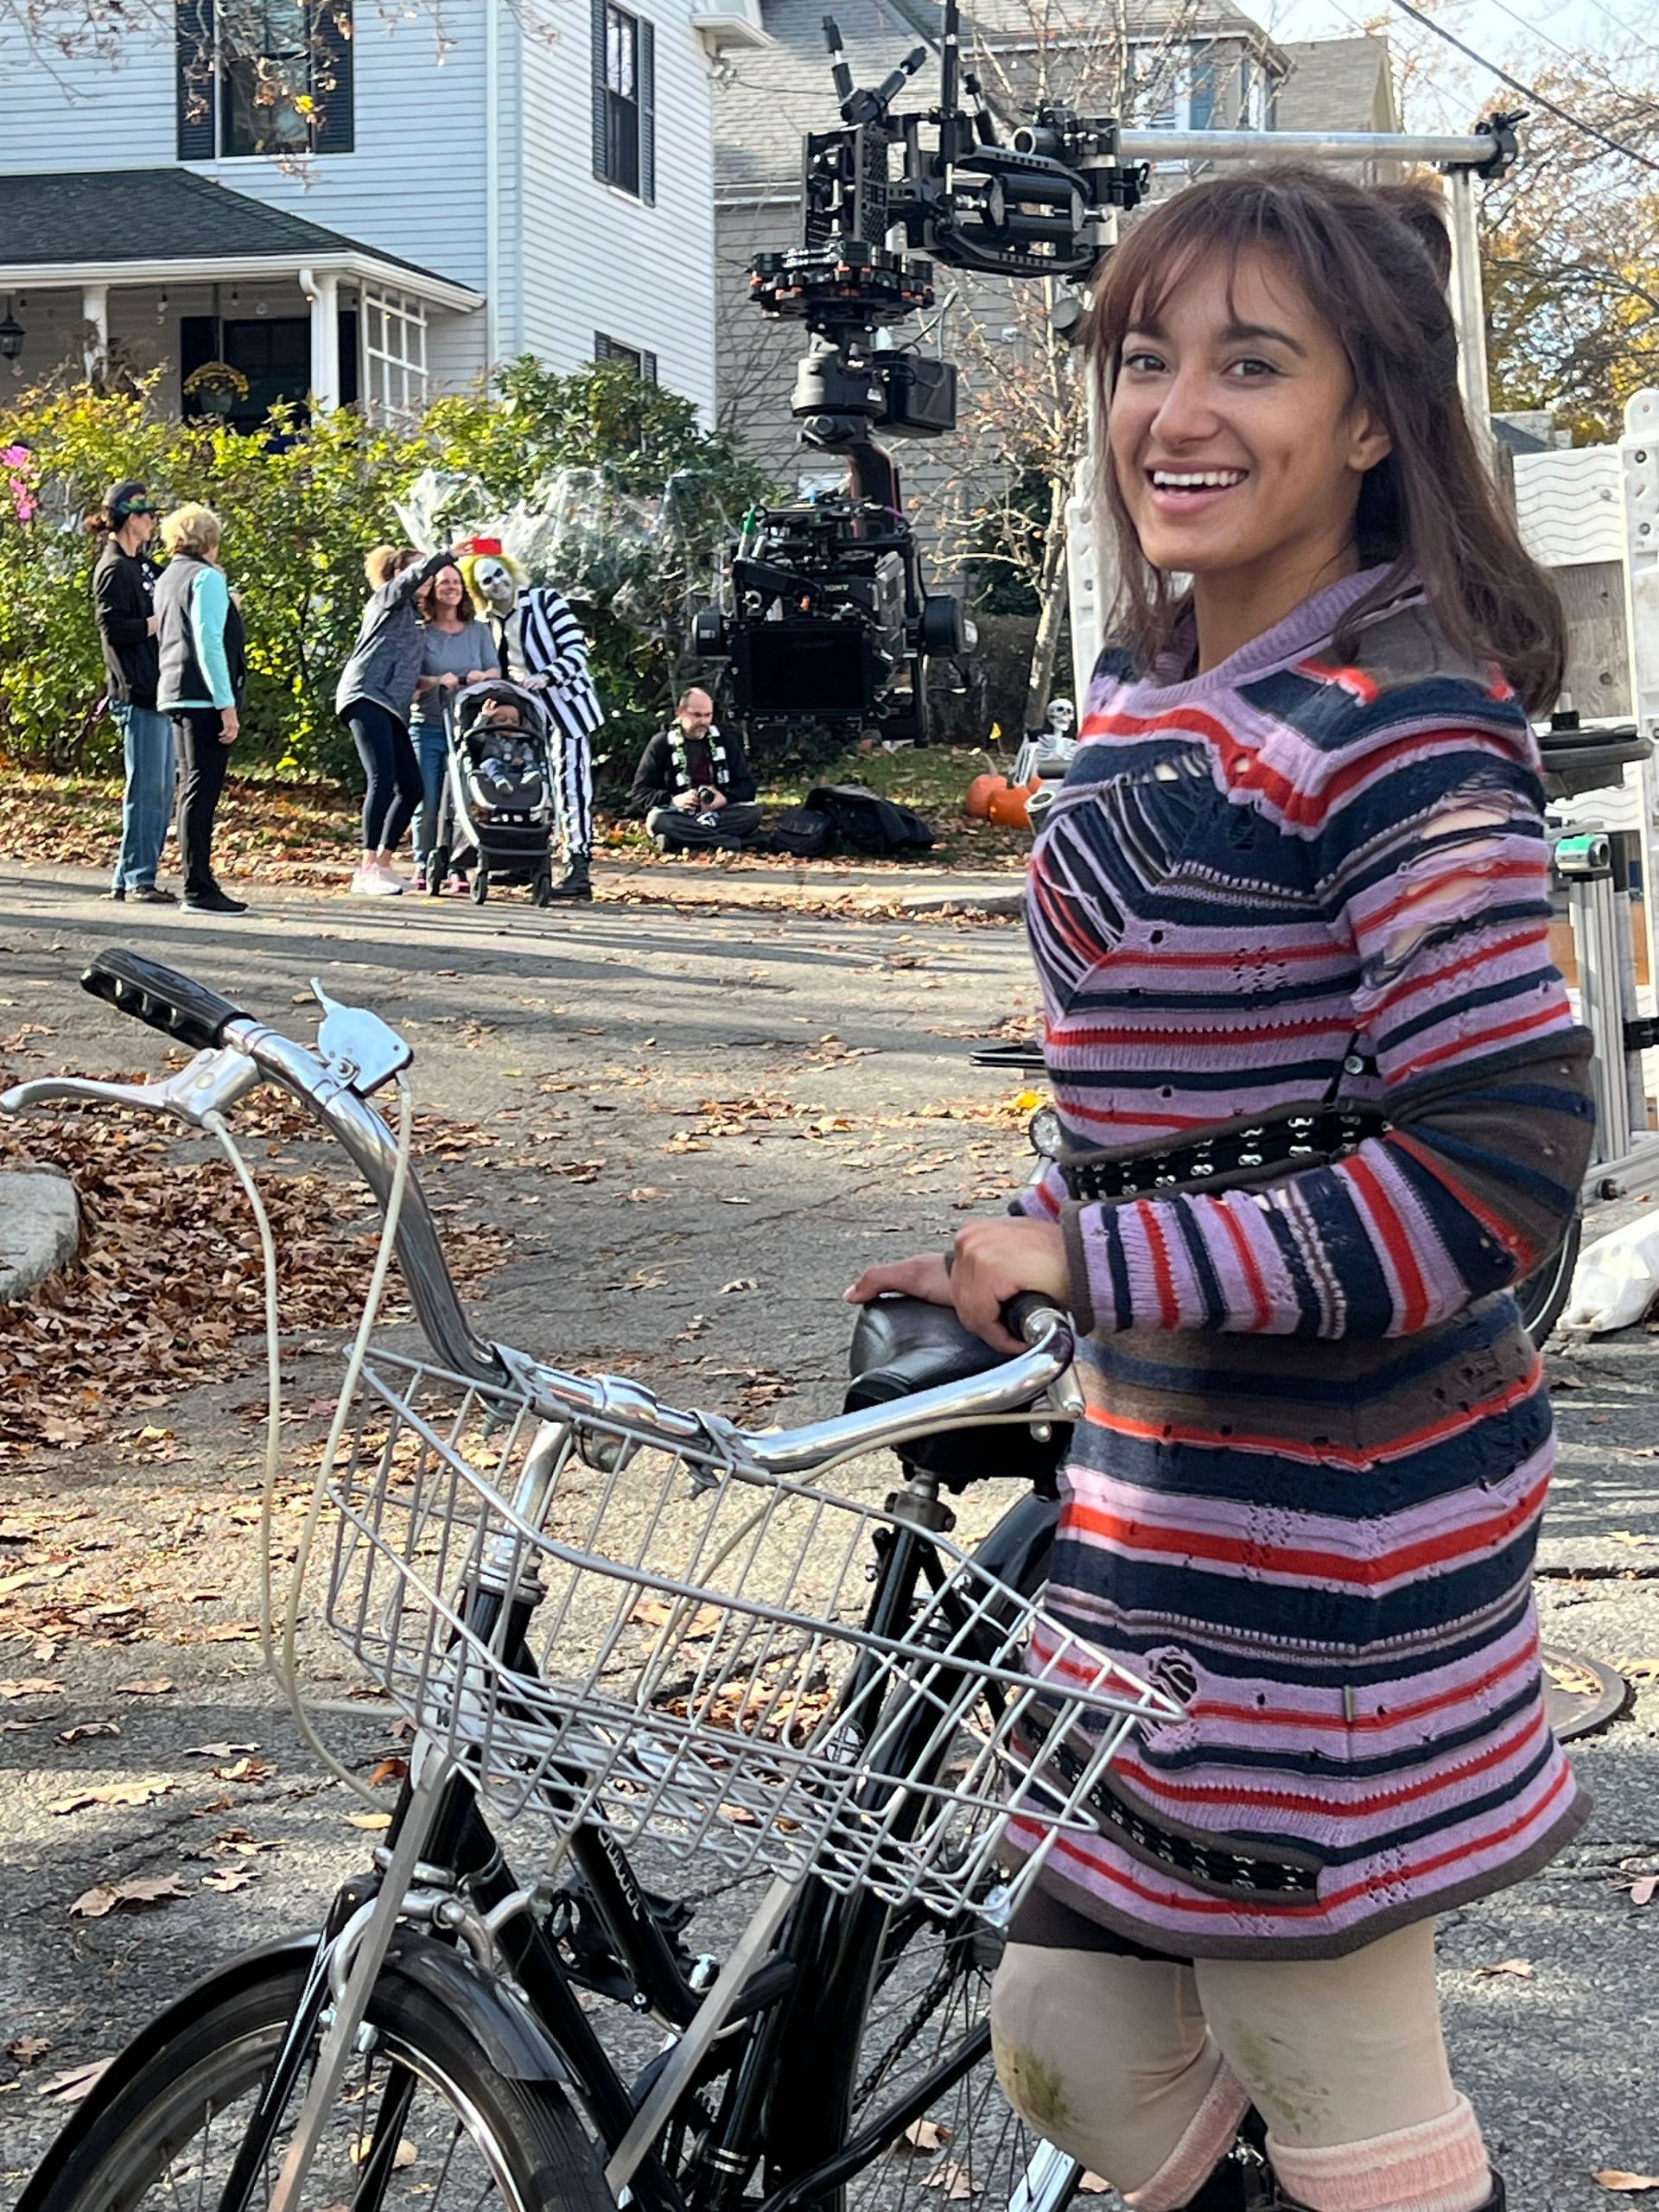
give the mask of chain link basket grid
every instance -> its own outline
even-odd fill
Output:
[[[408,1719],[468,1767],[504,1819],[535,1809],[565,1834],[586,1821],[654,1838],[680,1857],[709,1854],[734,1872],[814,1872],[834,1885],[953,1910],[993,1876],[1014,1792],[1020,1805],[1020,1856],[1038,1835],[1094,1828],[1089,1802],[1103,1770],[1136,1721],[1177,1717],[1168,1696],[1117,1667],[938,1535],[929,1538],[944,1570],[895,1637],[867,1625],[875,1537],[893,1522],[868,1507],[749,1468],[716,1427],[696,1445],[671,1446],[620,1421],[549,1418],[524,1394],[478,1387],[400,1357],[376,1352],[365,1367],[349,1443],[327,1485],[340,1516],[326,1611],[329,1625]],[[498,1590],[540,1586],[528,1634],[537,1674],[512,1671],[463,1616],[478,1584]],[[1021,1887],[1040,1864],[1040,1847],[1012,1880]]]

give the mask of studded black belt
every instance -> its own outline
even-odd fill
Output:
[[[1340,1101],[1273,1115],[1248,1123],[1232,1122],[1177,1144],[1090,1152],[1074,1146],[1052,1108],[1043,1109],[1032,1121],[1030,1134],[1033,1148],[1058,1165],[1071,1198],[1083,1202],[1116,1201],[1211,1183],[1246,1184],[1266,1179],[1278,1170],[1315,1166],[1344,1155],[1390,1126],[1382,1110],[1368,1103]]]
[[[1295,1897],[1316,1894],[1319,1870],[1311,1863],[1299,1863],[1260,1851],[1209,1843],[1167,1827],[1122,1800],[1103,1777],[1084,1794],[1084,1803],[1101,1827],[1116,1832],[1141,1855],[1210,1887],[1254,1896]],[[1068,1782],[1075,1784],[1084,1770],[1082,1762],[1066,1744],[1045,1745],[1044,1758]],[[1041,1739],[1041,1726],[1027,1723],[1024,1734]]]

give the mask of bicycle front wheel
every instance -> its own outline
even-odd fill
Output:
[[[397,1979],[382,1981],[368,2009],[375,2047],[353,2061],[300,2197],[306,2212],[348,2206],[362,2212],[613,2212],[594,2149],[556,2086],[504,2079],[454,2015],[424,1991]],[[302,1987],[299,1970],[286,1965],[215,2000],[208,1990],[203,2009],[156,2050],[112,2097],[91,2100],[48,2155],[23,2202],[35,2212],[215,2212],[264,2078],[282,2044]],[[308,2067],[247,2201],[255,2207],[268,2205],[303,2096]]]

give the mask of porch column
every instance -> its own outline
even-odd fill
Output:
[[[310,302],[310,392],[320,412],[334,411],[340,404],[338,302],[339,278],[336,272],[306,270],[300,270],[300,283]]]
[[[108,318],[108,285],[92,284],[83,287],[82,321],[86,328],[83,356],[85,374],[88,382],[93,381],[103,369],[108,359],[109,340]]]

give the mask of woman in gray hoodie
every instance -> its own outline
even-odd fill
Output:
[[[365,772],[361,861],[351,881],[353,892],[376,895],[397,894],[405,886],[392,861],[422,795],[421,772],[408,726],[423,647],[415,596],[430,578],[467,549],[461,547],[422,556],[416,550],[386,545],[374,548],[364,563],[372,594],[362,617],[359,637],[337,685],[336,710],[351,731]]]

